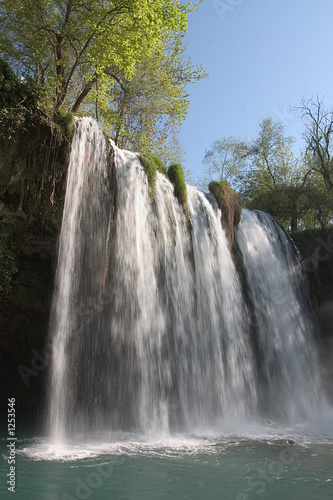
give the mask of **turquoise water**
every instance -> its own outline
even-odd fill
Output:
[[[95,436],[93,441],[63,446],[51,445],[43,438],[31,438],[19,439],[16,443],[16,492],[12,498],[28,500],[87,500],[133,500],[180,499],[203,500],[237,500],[266,499],[272,500],[333,499],[333,439],[329,437],[313,437],[300,433],[291,435],[286,433],[260,434],[256,431],[241,435],[179,436],[149,440],[135,435]],[[1,498],[11,498],[4,480],[8,470],[6,451],[7,442],[4,438],[1,442]]]

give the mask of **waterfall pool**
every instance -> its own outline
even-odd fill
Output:
[[[14,498],[21,500],[85,500],[153,500],[162,499],[183,500],[253,500],[258,499],[281,500],[331,500],[333,496],[333,438],[326,436],[316,437],[305,434],[304,429],[268,432],[267,429],[250,428],[240,434],[175,435],[165,438],[152,437],[148,439],[138,435],[118,434],[111,436],[94,436],[93,441],[86,440],[76,444],[52,445],[42,438],[23,438],[16,441],[16,484]],[[6,458],[6,440],[1,440],[1,473],[3,477],[9,472]],[[0,498],[9,498],[11,494],[7,489],[5,481],[1,481]]]

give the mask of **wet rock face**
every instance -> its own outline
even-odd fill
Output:
[[[17,411],[37,413],[43,405],[44,399],[44,390],[50,356],[50,349],[48,345],[48,328],[53,288],[55,260],[55,238],[45,238],[40,235],[26,241],[21,251],[18,265],[18,269],[12,291],[7,297],[3,297],[0,301],[0,411],[7,408],[7,398],[15,397]]]
[[[333,257],[331,256],[326,262],[319,263],[316,277],[318,289],[315,298],[315,307],[320,326],[323,349],[323,361],[327,375],[327,386],[330,399],[333,403]]]
[[[322,346],[322,361],[327,377],[327,387],[330,400],[333,402],[333,229],[327,229],[323,231],[318,229],[303,231],[293,234],[292,237],[300,252],[303,270],[307,276],[310,284],[312,299],[316,313],[319,322]]]
[[[37,117],[35,121],[30,119],[27,128],[17,129],[13,137],[9,137],[8,132],[2,128],[0,136],[0,410],[7,407],[7,398],[15,397],[18,411],[35,411],[43,404],[43,389],[47,371],[43,350],[47,342],[48,327],[54,281],[54,275],[57,237],[61,222],[68,161],[69,140],[55,123],[47,123]]]

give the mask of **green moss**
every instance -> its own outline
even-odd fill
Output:
[[[146,157],[141,155],[140,158],[141,164],[142,164],[146,174],[150,192],[150,195],[153,199],[155,194],[156,178],[156,167],[154,163]]]
[[[149,153],[149,157],[153,160],[156,166],[157,171],[166,176],[167,176],[167,168],[164,164],[162,160],[158,157],[154,155],[151,153]]]
[[[150,195],[153,199],[155,194],[156,178],[156,172],[158,171],[163,174],[167,176],[167,169],[161,160],[151,153],[147,153],[147,152],[140,155],[140,161],[144,168],[147,178],[150,191]]]
[[[175,195],[179,202],[183,208],[187,219],[189,218],[188,209],[187,197],[186,186],[183,170],[180,164],[172,164],[168,169],[167,173],[170,181],[174,186]]]
[[[63,108],[59,108],[55,117],[54,118],[55,123],[59,126],[61,132],[70,142],[72,137],[74,127],[75,117],[74,113],[70,112],[68,112]]]
[[[218,190],[222,187],[224,188],[228,188],[232,190],[232,189],[227,181],[212,181],[209,185],[209,189],[212,194],[213,194],[213,191],[217,191]]]

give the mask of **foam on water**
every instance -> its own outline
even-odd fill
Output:
[[[303,446],[327,444],[333,445],[333,407],[323,413],[319,414],[311,421],[291,427],[278,427],[273,421],[249,421],[238,426],[202,433],[176,434],[148,436],[144,434],[138,434],[126,432],[105,432],[94,435],[77,437],[64,443],[53,443],[47,438],[35,438],[22,442],[18,442],[18,454],[37,461],[65,461],[71,462],[88,460],[109,455],[120,458],[143,455],[152,456],[178,456],[202,453],[214,454],[245,443],[262,443],[285,446],[296,445]]]

